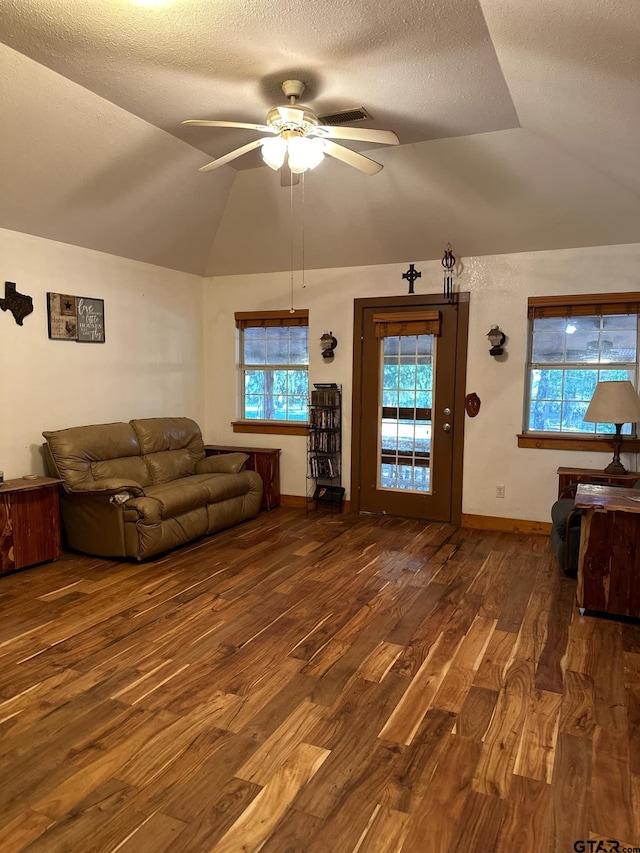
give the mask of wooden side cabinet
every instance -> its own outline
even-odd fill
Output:
[[[242,452],[249,456],[246,465],[247,469],[255,471],[261,476],[263,483],[263,495],[261,507],[265,509],[271,509],[277,507],[280,503],[280,469],[279,462],[281,450],[277,448],[264,448],[216,445],[204,445],[207,456],[236,452]]]
[[[575,501],[576,507],[582,509],[578,569],[577,602],[581,612],[589,610],[622,616],[640,617],[640,490],[583,484],[578,486]]]
[[[59,488],[62,480],[46,477],[39,477],[31,480],[17,479],[8,481],[0,486],[0,574],[55,559],[60,555]]]

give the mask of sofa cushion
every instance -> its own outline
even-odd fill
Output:
[[[146,487],[144,497],[136,497],[127,501],[126,509],[136,509],[146,523],[152,523],[183,514],[212,503],[247,494],[249,487],[248,478],[242,474],[202,474],[188,477],[169,483]]]
[[[152,483],[149,469],[140,454],[140,445],[135,432],[130,424],[119,422],[116,423],[93,425],[43,432],[58,472],[68,488],[83,487],[90,488],[95,480],[110,479],[120,477],[138,483],[143,487]]]
[[[200,429],[196,422],[188,418],[151,418],[132,420],[130,423],[138,439],[141,452],[147,465],[153,485],[157,485],[174,481],[194,474],[197,462],[205,457],[204,446]]]
[[[215,473],[237,473],[244,469],[246,462],[249,458],[248,454],[238,452],[210,456],[199,461],[196,465],[196,474]]]

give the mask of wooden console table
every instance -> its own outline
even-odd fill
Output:
[[[581,484],[577,488],[575,506],[582,509],[577,591],[577,602],[582,614],[588,609],[617,615],[640,617],[640,490]]]
[[[561,497],[563,492],[566,487],[573,483],[586,483],[606,485],[614,485],[626,487],[632,487],[635,482],[640,479],[640,472],[629,472],[625,474],[608,474],[604,470],[596,469],[573,468],[567,467],[561,467],[557,469],[558,479],[558,497]]]
[[[271,509],[280,505],[280,472],[279,461],[281,450],[277,448],[265,448],[215,445],[207,444],[204,448],[207,456],[236,452],[242,452],[249,456],[246,465],[247,469],[255,471],[261,476],[263,483],[262,509]]]
[[[60,526],[58,493],[61,480],[47,477],[39,477],[35,479],[18,479],[10,480],[0,485],[0,574],[57,558],[60,553]]]

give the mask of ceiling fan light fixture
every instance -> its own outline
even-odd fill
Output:
[[[287,142],[280,137],[266,138],[262,144],[262,157],[264,162],[272,169],[276,171],[280,169],[283,165],[287,151]]]
[[[287,141],[288,153],[288,162],[291,172],[298,174],[314,168],[324,159],[324,142],[320,139],[311,139],[300,136],[293,136]]]

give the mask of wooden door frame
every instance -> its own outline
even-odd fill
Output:
[[[384,310],[409,307],[417,309],[451,304],[439,294],[420,294],[416,295],[362,298],[354,300],[353,363],[352,388],[353,392],[352,413],[351,466],[351,510],[359,514],[361,498],[360,478],[361,474],[360,457],[362,401],[361,396],[361,382],[363,367],[363,326],[365,309],[374,308]],[[470,292],[454,294],[452,302],[458,306],[456,349],[456,370],[454,390],[453,456],[450,524],[460,527],[462,518],[462,495],[466,376],[468,339]]]

